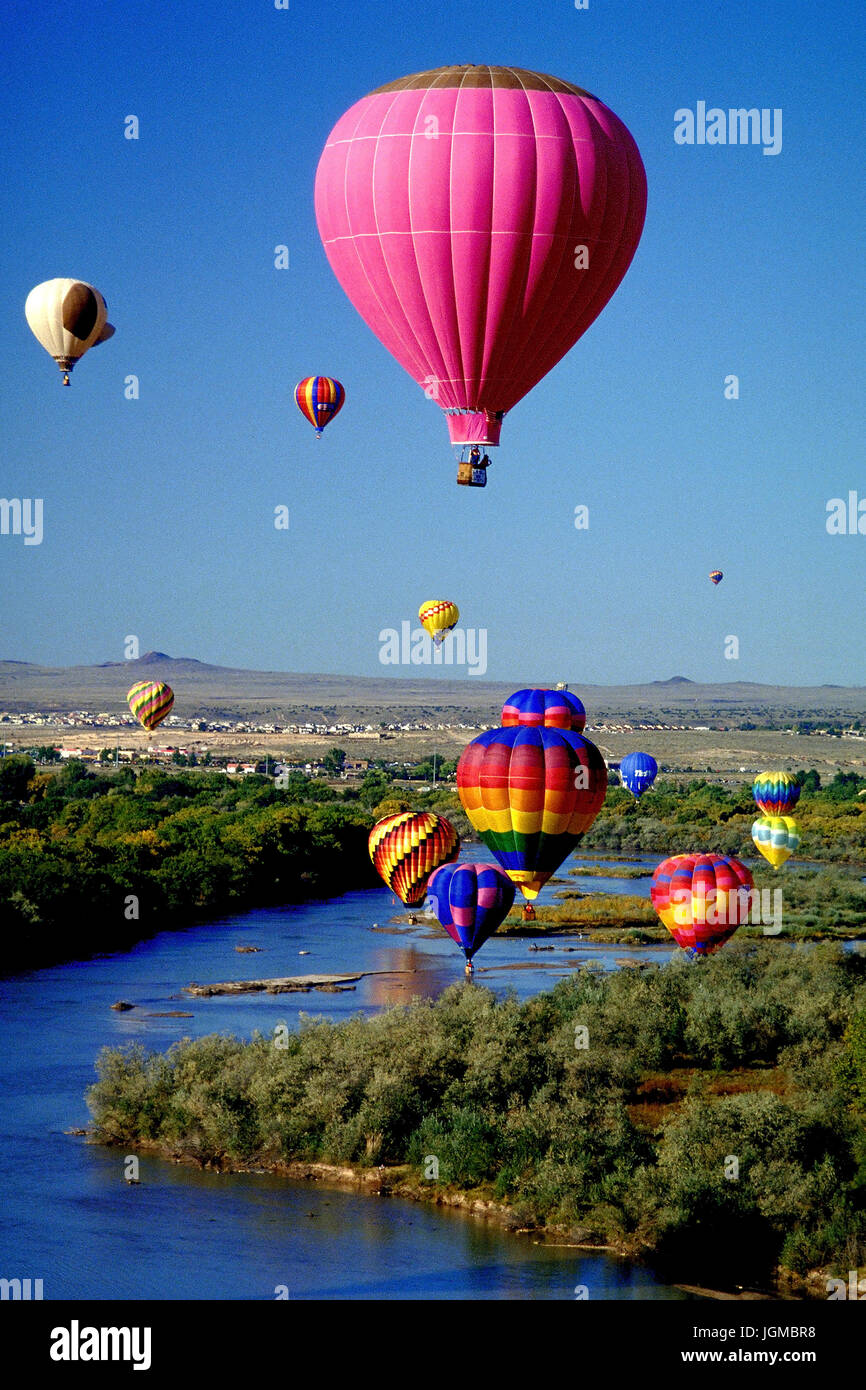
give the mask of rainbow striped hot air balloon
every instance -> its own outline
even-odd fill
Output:
[[[320,438],[325,427],[341,409],[345,400],[345,391],[343,385],[335,379],[323,375],[303,379],[295,388],[295,398],[297,406],[306,419],[315,427],[316,436]]]
[[[764,816],[787,816],[793,809],[799,800],[801,789],[799,784],[793,776],[782,771],[760,772],[753,785],[753,797]]]
[[[799,846],[800,838],[797,822],[789,816],[763,816],[754,822],[752,828],[752,838],[761,855],[777,870],[794,854]]]
[[[660,918],[680,947],[693,957],[710,955],[719,949],[733,934],[740,924],[748,920],[753,882],[751,873],[739,860],[710,853],[693,853],[673,856],[660,863],[653,874],[651,901]]]
[[[607,769],[598,748],[581,735],[567,729],[517,726],[489,730],[472,741],[462,753],[457,770],[458,795],[472,824],[526,899],[533,899],[592,824],[604,800],[607,786]]]
[[[709,577],[714,585],[718,585],[724,577],[722,572],[719,570],[714,570],[709,573]]]
[[[459,836],[449,820],[430,811],[406,812],[384,818],[373,827],[368,842],[370,857],[376,870],[405,906],[414,906],[423,902],[429,876],[440,866],[456,859],[460,848]]]
[[[459,620],[459,610],[456,604],[448,600],[426,600],[419,608],[419,619],[424,629],[433,639],[436,644],[440,645],[448,631],[452,630]]]
[[[127,694],[127,702],[133,715],[146,730],[153,731],[169,713],[174,703],[174,693],[166,683],[157,681],[143,681],[134,685]]]
[[[509,697],[502,709],[502,727],[539,727],[567,729],[582,734],[586,723],[586,713],[582,702],[575,696],[566,691],[537,688],[529,688],[515,692]]]
[[[430,878],[426,905],[471,962],[472,956],[505,919],[514,902],[515,887],[502,870],[494,865],[479,863],[451,863],[436,870]]]

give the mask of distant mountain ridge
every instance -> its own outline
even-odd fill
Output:
[[[501,705],[515,689],[545,683],[543,678],[484,681],[466,675],[422,674],[425,668],[415,668],[406,676],[365,676],[257,671],[213,665],[190,657],[173,657],[161,651],[149,651],[135,660],[68,667],[51,667],[12,659],[0,661],[0,712],[19,713],[34,709],[62,713],[81,708],[116,713],[126,710],[126,691],[137,681],[147,677],[167,679],[175,691],[175,713],[181,716],[271,718],[276,722],[291,722],[297,716],[376,723],[399,711],[406,717],[470,715],[481,722],[496,722]],[[814,715],[818,713],[866,713],[866,687],[784,687],[751,682],[701,683],[681,675],[634,685],[598,686],[582,683],[567,672],[569,689],[583,700],[592,724],[624,712],[655,717],[667,712],[669,722],[693,722],[703,713],[717,720],[736,710]],[[552,686],[563,673],[557,672],[548,682]]]

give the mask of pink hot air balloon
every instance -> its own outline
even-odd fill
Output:
[[[606,306],[631,262],[642,231],[646,202],[645,173],[635,142],[624,124],[601,101],[566,81],[513,67],[451,66],[402,78],[367,95],[340,119],[328,139],[317,172],[315,198],[318,227],[333,270],[353,304],[386,347],[446,413],[452,444],[497,445],[503,416],[562,358]]]

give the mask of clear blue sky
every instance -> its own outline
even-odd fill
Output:
[[[861,11],[843,0],[677,4],[595,0],[582,12],[569,0],[501,0],[495,5],[292,0],[287,12],[265,0],[37,5],[15,1],[6,10],[9,74],[2,89],[0,312],[3,443],[0,496],[44,498],[44,542],[0,535],[0,657],[60,664],[121,660],[126,633],[148,647],[230,666],[404,676],[423,671],[379,665],[379,630],[415,618],[422,599],[453,597],[467,626],[488,629],[488,677],[627,683],[684,674],[699,680],[866,684],[866,536],[828,536],[826,501],[866,487],[863,416],[864,34]],[[330,271],[314,224],[313,183],[319,153],[337,117],[368,91],[403,74],[455,62],[507,63],[557,74],[598,94],[629,126],[643,155],[650,190],[646,228],[633,265],[610,305],[572,352],[507,418],[486,491],[457,488],[444,419],[361,322]],[[90,280],[105,293],[117,337],[81,361],[68,390],[23,321],[24,298],[35,283],[64,274]],[[674,111],[697,104],[783,109],[783,151],[674,144]],[[293,405],[294,382],[319,371],[341,378],[348,403],[319,443]],[[290,270],[273,269],[275,244],[289,245]],[[740,376],[740,401],[724,400],[726,374]],[[290,507],[289,532],[273,529],[275,505]],[[574,530],[575,505],[590,506],[590,530]],[[740,660],[724,660],[725,635],[739,636]],[[124,399],[126,374],[140,377],[140,400]],[[140,140],[123,139],[126,115],[139,116]]]

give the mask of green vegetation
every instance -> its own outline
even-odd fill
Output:
[[[282,1049],[257,1033],[249,1044],[222,1035],[182,1041],[165,1054],[103,1049],[88,1098],[100,1142],[150,1146],[219,1166],[279,1164],[297,1160],[390,1166],[393,1179],[430,1196],[437,1188],[467,1189],[508,1206],[513,1225],[557,1228],[582,1241],[608,1242],[632,1254],[648,1253],[670,1277],[721,1287],[826,1269],[842,1275],[866,1261],[866,959],[831,944],[793,948],[775,941],[730,946],[712,959],[600,976],[586,970],[523,1004],[470,985],[452,987],[439,998],[338,1024],[307,1018]],[[438,1158],[439,1181],[423,1181],[428,1156]]]
[[[610,787],[603,808],[581,844],[583,854],[600,850],[670,854],[700,850],[742,856],[755,854],[750,827],[760,814],[752,795],[751,782],[734,789],[701,779],[686,784],[659,780],[638,804],[622,787]],[[866,778],[852,772],[840,772],[823,788],[816,770],[796,774],[804,789],[794,813],[802,836],[797,858],[807,860],[845,862],[866,861]]]
[[[112,774],[88,772],[80,761],[71,760],[58,772],[38,772],[29,757],[0,760],[0,924],[4,938],[3,969],[9,971],[106,950],[119,950],[153,931],[228,912],[375,885],[378,881],[367,855],[367,838],[373,819],[367,804],[379,789],[361,786],[357,804],[345,804],[331,788],[296,774],[285,789],[277,789],[272,780],[256,776],[235,783],[218,774],[121,769]]]
[[[567,869],[568,875],[578,877],[582,876],[598,878],[637,879],[651,877],[651,867],[630,867],[626,866],[594,864]]]
[[[92,772],[75,759],[59,769],[16,755],[0,761],[0,927],[5,928],[4,968],[13,970],[101,950],[119,950],[152,930],[233,911],[379,884],[366,855],[366,836],[373,822],[386,814],[429,807],[447,814],[463,837],[473,833],[452,786],[441,785],[422,792],[406,785],[381,761],[340,789],[295,770],[281,787],[262,775],[235,782],[207,769],[104,767]],[[759,865],[755,885],[784,890],[784,931],[796,937],[851,936],[866,931],[866,888],[855,865],[866,853],[866,777],[841,772],[823,789],[815,771],[799,774],[805,787],[798,815],[803,835],[799,858],[837,861],[816,873],[791,863],[778,875]],[[701,781],[680,786],[662,781],[637,804],[622,788],[611,788],[601,814],[581,845],[581,853],[670,854],[696,848],[753,856],[750,831],[756,812],[749,785],[736,790]],[[593,928],[604,941],[668,940],[646,898],[567,891],[538,909],[538,931]],[[567,869],[572,876],[641,877],[642,869],[599,867]],[[525,931],[516,909],[502,930]],[[346,755],[336,748],[328,755],[334,773]]]

